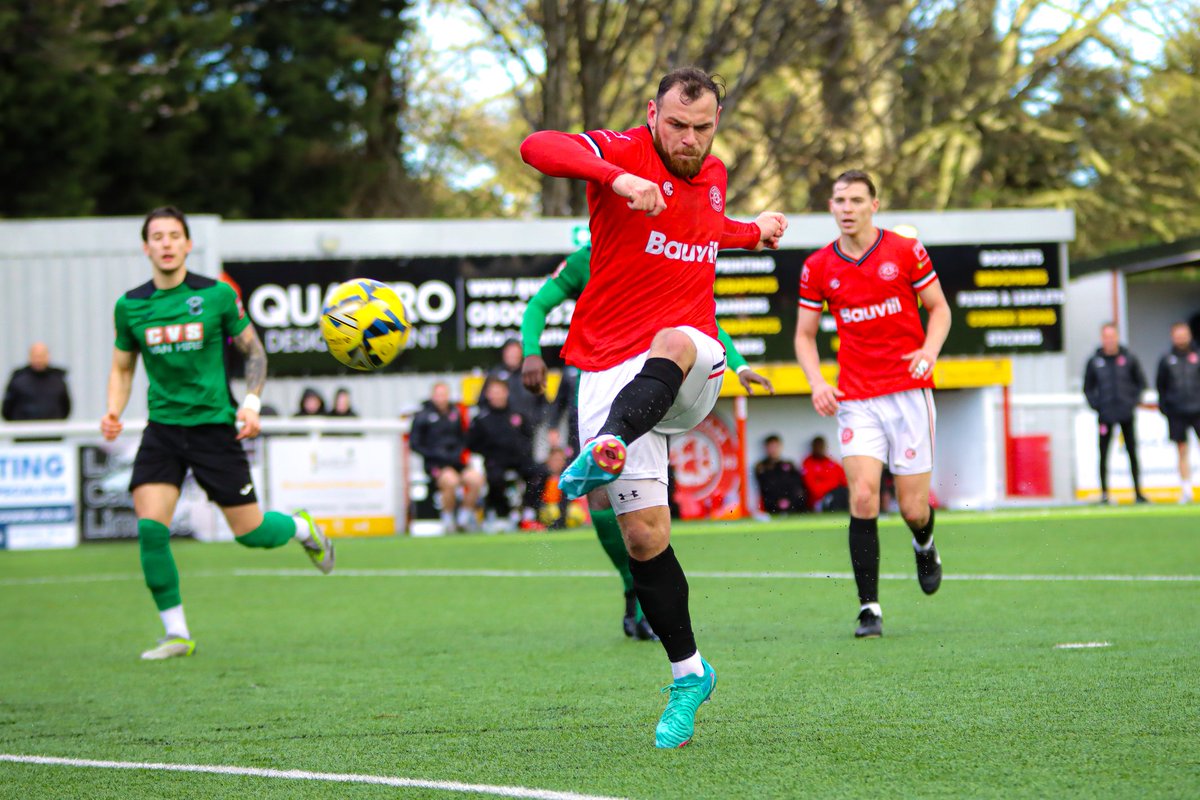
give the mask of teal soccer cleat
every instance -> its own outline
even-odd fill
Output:
[[[620,474],[624,467],[626,458],[626,445],[619,436],[602,434],[585,444],[580,453],[562,473],[559,478],[559,486],[568,499],[576,499],[595,489],[613,482]]]
[[[670,686],[663,688],[663,693],[670,691],[670,699],[657,725],[655,735],[655,743],[657,748],[680,748],[691,742],[694,732],[695,714],[701,704],[707,702],[715,689],[717,677],[713,667],[701,657],[705,672],[702,676],[688,675],[675,680]]]

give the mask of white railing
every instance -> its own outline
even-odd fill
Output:
[[[315,437],[328,434],[365,433],[386,433],[403,434],[409,432],[410,422],[406,419],[367,419],[315,416],[294,418],[261,417],[262,434],[308,434]],[[0,441],[22,438],[54,437],[75,440],[81,439],[92,440],[101,439],[98,421],[72,421],[0,422]],[[145,427],[147,420],[129,420],[124,422],[122,437],[140,434]]]

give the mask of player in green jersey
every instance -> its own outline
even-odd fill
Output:
[[[521,329],[524,354],[522,376],[525,386],[533,393],[544,393],[546,381],[546,364],[542,357],[540,338],[550,312],[565,300],[578,298],[589,280],[591,248],[590,243],[569,255],[528,303],[522,321]],[[657,640],[652,628],[645,619],[635,596],[628,555],[617,519],[604,489],[598,489],[587,495],[593,525],[601,545],[622,578],[625,600],[623,627],[626,636],[641,640]],[[753,386],[759,386],[771,394],[775,392],[769,379],[753,371],[734,346],[731,337],[717,324],[718,338],[725,347],[728,366],[735,371],[740,383],[748,393],[753,394]],[[560,393],[573,390],[576,382],[563,379],[555,405],[562,409],[567,398],[574,407],[574,397],[563,398]],[[573,453],[578,453],[577,427],[573,420],[569,426]],[[574,367],[566,367],[563,378]]]
[[[131,481],[143,572],[163,623],[166,635],[141,657],[150,660],[192,655],[195,647],[183,610],[177,569],[169,545],[169,527],[188,468],[211,500],[220,506],[239,544],[249,547],[272,548],[297,540],[320,571],[327,574],[334,566],[334,546],[305,511],[292,516],[260,509],[241,440],[258,436],[260,400],[266,377],[266,353],[234,290],[227,284],[189,273],[185,263],[192,246],[187,220],[178,209],[163,206],[148,213],[142,227],[143,250],[152,264],[152,280],[120,296],[114,309],[116,336],[107,394],[107,410],[100,425],[104,438],[112,442],[124,428],[119,418],[129,402],[138,353],[143,357],[149,382],[149,419],[135,459]],[[233,402],[223,358],[224,343],[229,336],[244,356],[247,393],[239,410]]]

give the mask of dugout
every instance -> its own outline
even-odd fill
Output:
[[[1195,340],[1200,341],[1200,235],[1165,244],[1138,248],[1071,264],[1069,294],[1074,311],[1069,320],[1067,339],[1071,393],[1062,400],[1075,403],[1072,424],[1076,431],[1074,454],[1076,481],[1074,498],[1087,501],[1099,497],[1094,418],[1080,400],[1085,362],[1098,346],[1100,325],[1115,320],[1123,342],[1140,360],[1150,388],[1143,407],[1137,411],[1137,424],[1144,491],[1153,500],[1172,502],[1178,498],[1177,451],[1168,439],[1165,423],[1157,409],[1154,382],[1157,362],[1169,347],[1169,328],[1177,320],[1189,323]],[[1115,497],[1125,500],[1132,498],[1132,484],[1125,455],[1116,451],[1110,459],[1110,483]],[[1191,455],[1193,474],[1200,474],[1200,449],[1192,440]]]

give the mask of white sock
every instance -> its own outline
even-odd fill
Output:
[[[875,615],[882,618],[882,613],[880,603],[876,602],[861,605],[860,612],[863,610],[870,610]]]
[[[190,633],[186,621],[182,604],[159,612],[167,636],[180,637],[186,639],[190,639]]]
[[[442,511],[440,514],[441,523],[446,531],[451,531],[454,527],[454,518],[452,513],[447,511]]]
[[[705,671],[700,653],[697,651],[693,656],[678,662],[671,662],[671,667],[673,679],[678,679],[687,675],[694,675],[703,676]]]
[[[926,545],[922,546],[916,541],[914,536],[912,543],[915,551],[920,552],[926,552],[933,547],[934,544],[932,536]]]
[[[312,533],[307,521],[301,517],[293,516],[295,527],[295,537],[299,542],[304,543],[308,542],[312,540]]]

